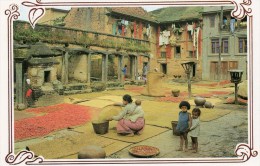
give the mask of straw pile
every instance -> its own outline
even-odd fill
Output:
[[[142,94],[145,95],[149,96],[153,96],[158,97],[165,96],[165,93],[163,87],[162,89],[163,85],[162,78],[164,75],[163,73],[157,72],[149,72],[147,76],[147,84],[146,88],[143,92]]]
[[[120,106],[107,106],[103,108],[95,120],[95,121],[99,122],[103,122],[107,120],[112,118],[114,116],[118,115],[122,109]]]

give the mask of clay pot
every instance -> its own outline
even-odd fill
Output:
[[[196,106],[199,106],[203,107],[204,103],[205,105],[206,99],[201,97],[197,97],[194,99],[194,104],[195,102]]]
[[[180,90],[174,89],[176,90],[172,90],[172,94],[174,97],[178,97],[180,93]]]
[[[211,102],[207,101],[206,101],[204,105],[205,108],[214,108],[214,106]]]

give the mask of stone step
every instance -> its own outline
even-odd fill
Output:
[[[79,94],[86,93],[91,93],[92,91],[92,89],[85,89],[83,90],[68,90],[63,92],[64,95]]]
[[[88,88],[89,86],[86,84],[67,84],[69,85],[64,85],[64,91],[77,90],[83,90]]]

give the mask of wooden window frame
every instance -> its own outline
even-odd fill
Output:
[[[239,53],[247,53],[247,38],[244,38],[240,37],[242,38],[238,38],[238,49]],[[239,46],[242,45],[242,47]]]
[[[219,39],[215,38],[213,39],[211,39],[211,53],[215,54],[219,53]],[[223,38],[222,40],[221,47],[222,45],[221,53],[226,53],[226,55],[229,51],[229,45],[228,38]]]

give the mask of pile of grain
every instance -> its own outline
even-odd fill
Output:
[[[122,109],[120,106],[108,106],[104,107],[96,118],[95,121],[99,122],[103,122],[107,120],[112,118],[114,116],[118,115]]]
[[[142,94],[145,95],[149,96],[153,96],[158,97],[165,96],[165,93],[163,87],[164,87],[163,85],[162,78],[164,75],[163,73],[157,72],[149,72],[147,76],[147,83],[146,88],[143,92]]]

